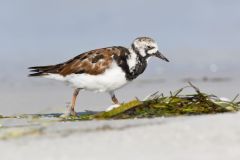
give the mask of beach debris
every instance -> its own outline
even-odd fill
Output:
[[[82,115],[75,117],[69,118],[72,120],[76,119],[77,120],[106,119],[117,119],[140,118],[144,118],[165,117],[174,116],[189,115],[193,115],[212,114],[230,112],[237,112],[240,108],[240,103],[236,102],[238,95],[231,101],[225,98],[219,98],[214,95],[209,95],[200,91],[201,90],[190,82],[189,81],[189,85],[182,88],[174,92],[170,92],[170,96],[165,96],[156,92],[148,96],[142,101],[138,99],[133,100],[127,103],[122,104],[116,108],[95,114]],[[187,95],[181,95],[182,91],[187,88],[192,88],[195,93]]]
[[[170,96],[166,96],[160,93],[159,91],[149,95],[144,100],[140,100],[137,98],[129,102],[118,105],[110,106],[106,111],[100,112],[86,112],[83,114],[79,114],[76,116],[68,116],[64,117],[59,114],[41,115],[24,115],[12,116],[6,117],[9,118],[28,118],[30,117],[35,119],[40,118],[38,119],[46,117],[51,118],[60,119],[60,121],[70,121],[102,119],[120,119],[143,118],[166,117],[172,116],[191,115],[214,114],[218,113],[233,112],[237,112],[240,108],[240,102],[238,101],[239,95],[238,95],[232,100],[225,98],[219,98],[214,95],[201,92],[199,88],[194,85],[190,82],[188,82],[189,85],[179,89],[174,92],[170,92]],[[192,94],[181,94],[185,88],[192,88],[195,92]],[[0,118],[6,118],[5,116],[0,116]]]

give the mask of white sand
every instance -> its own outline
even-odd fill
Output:
[[[200,116],[183,117],[171,118],[164,118],[133,120],[107,121],[64,122],[55,123],[46,127],[43,135],[28,136],[21,138],[3,141],[0,141],[0,156],[2,160],[73,160],[77,159],[88,160],[114,160],[132,159],[143,160],[161,160],[159,159],[168,160],[178,159],[185,160],[240,160],[240,113],[226,114]]]

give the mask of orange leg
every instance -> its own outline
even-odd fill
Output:
[[[114,93],[115,92],[110,92],[111,98],[114,104],[119,104],[119,102]]]
[[[76,116],[77,114],[75,111],[76,100],[80,90],[78,87],[77,90],[76,88],[73,94],[71,105],[72,106],[68,107],[67,114],[68,115]]]

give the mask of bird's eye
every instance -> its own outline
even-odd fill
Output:
[[[147,49],[149,50],[154,49],[154,47],[148,46]]]

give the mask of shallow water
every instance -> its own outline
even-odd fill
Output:
[[[41,79],[28,79],[28,80],[15,85],[7,84],[1,87],[0,98],[0,114],[4,115],[8,115],[24,113],[60,113],[64,112],[67,105],[70,102],[73,90],[71,87],[56,81]],[[135,97],[142,99],[147,96],[158,91],[167,95],[185,86],[188,85],[187,81],[190,81],[204,92],[210,94],[214,94],[220,97],[225,97],[231,99],[233,99],[240,91],[238,87],[240,83],[239,78],[232,76],[225,77],[221,76],[206,78],[208,77],[179,77],[177,78],[169,76],[163,78],[153,77],[149,79],[142,77],[115,92],[120,102],[126,102],[135,98]],[[91,110],[96,111],[104,110],[112,104],[110,97],[107,93],[97,93],[85,91],[81,91],[79,95],[76,108],[77,111]],[[192,93],[194,92],[191,88],[184,90],[184,93]]]

